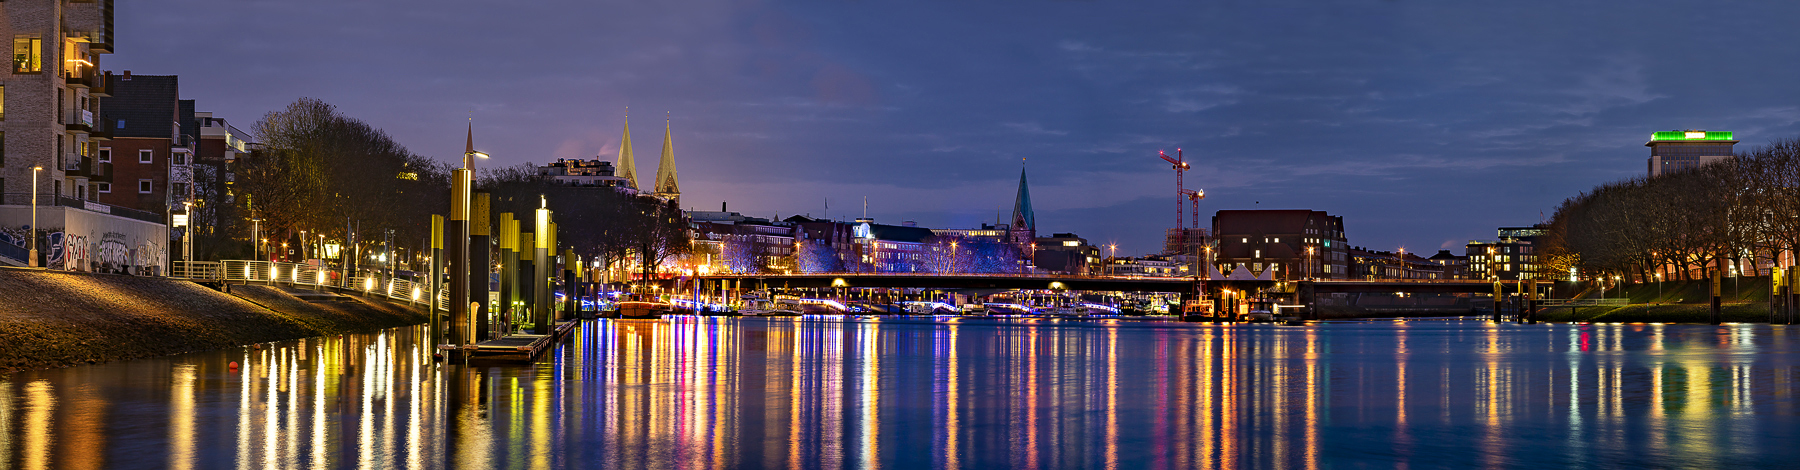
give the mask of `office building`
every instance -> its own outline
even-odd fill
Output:
[[[1706,164],[1731,158],[1733,154],[1733,147],[1738,141],[1733,139],[1733,132],[1721,131],[1685,130],[1687,131],[1662,131],[1654,132],[1651,139],[1645,145],[1651,149],[1651,155],[1648,160],[1648,175],[1653,177],[1664,173],[1697,168]]]

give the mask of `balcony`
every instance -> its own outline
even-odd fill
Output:
[[[71,156],[69,160],[65,161],[65,172],[67,177],[76,178],[86,178],[94,181],[105,182],[111,182],[113,171],[111,163],[101,162],[91,157],[77,157]]]
[[[90,88],[98,86],[103,87],[97,83],[103,78],[94,72],[94,67],[84,66],[76,66],[65,72],[65,80],[68,86],[79,88]]]
[[[74,120],[66,125],[67,131],[92,134],[94,125],[94,114],[90,111],[84,110],[80,110],[72,118]]]

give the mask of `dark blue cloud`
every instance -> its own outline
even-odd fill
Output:
[[[1074,232],[1133,254],[1156,250],[1173,216],[1173,175],[1154,153],[1182,147],[1197,169],[1187,181],[1209,192],[1202,210],[1306,207],[1344,215],[1352,244],[1423,251],[1492,236],[1494,226],[1533,223],[1563,198],[1599,183],[1642,173],[1646,136],[1653,130],[1696,128],[1736,131],[1747,146],[1800,134],[1800,93],[1793,88],[1800,36],[1789,24],[1800,8],[1777,2],[1129,2],[568,2],[346,1],[292,2],[177,0],[155,4],[120,2],[118,53],[102,62],[107,69],[183,76],[185,96],[243,126],[300,96],[318,97],[389,132],[417,152],[449,160],[461,151],[463,124],[474,113],[478,144],[501,164],[614,154],[628,105],[642,174],[653,174],[664,115],[672,115],[685,203],[710,209],[723,200],[758,215],[805,213],[859,215],[866,195],[870,214],[887,221],[915,220],[926,226],[970,226],[1009,209],[1022,158],[1030,166],[1040,231]]]

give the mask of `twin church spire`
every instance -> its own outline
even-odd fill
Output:
[[[671,123],[666,122],[663,147],[651,194],[665,199],[678,200],[680,193],[673,152]],[[628,115],[623,131],[617,165],[617,175],[625,180],[625,184],[633,189],[639,189],[638,180],[630,136],[629,119]]]

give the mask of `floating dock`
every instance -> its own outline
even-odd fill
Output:
[[[580,324],[578,320],[557,322],[549,335],[526,334],[515,334],[466,346],[459,349],[453,345],[440,345],[439,349],[449,352],[452,356],[461,355],[472,361],[521,362],[532,362],[570,334]]]

